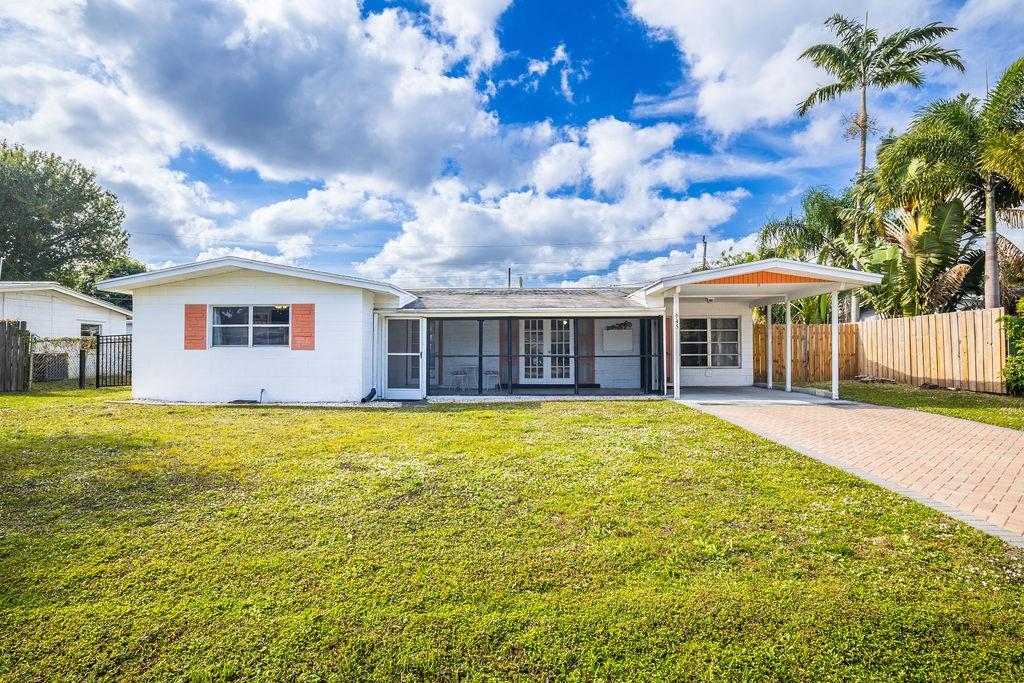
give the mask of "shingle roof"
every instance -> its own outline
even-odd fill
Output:
[[[643,307],[627,297],[633,289],[610,287],[595,288],[492,288],[455,288],[408,290],[419,299],[405,306],[403,310],[517,310],[582,308],[587,309],[626,309]]]

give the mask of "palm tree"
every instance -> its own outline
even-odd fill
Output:
[[[802,215],[796,217],[791,213],[786,218],[769,221],[758,232],[758,258],[776,257],[811,260],[824,265],[847,267],[855,265],[849,239],[854,230],[855,222],[847,218],[847,211],[853,210],[853,201],[848,193],[836,195],[821,187],[815,187],[805,192],[801,200]],[[824,295],[802,300],[795,305],[795,319],[807,323],[820,323],[829,321],[830,296]],[[785,308],[779,305],[777,316],[784,316]]]
[[[984,202],[985,264],[985,308],[1001,307],[1000,249],[996,223],[997,215],[1010,223],[1019,225],[1022,219],[1019,207],[1024,196],[1024,58],[1020,58],[1007,69],[994,89],[982,100],[963,94],[953,99],[937,101],[922,110],[905,133],[883,147],[879,152],[877,173],[881,207],[897,206],[916,201],[933,201],[938,197],[955,193],[976,197]]]
[[[934,41],[956,30],[934,22],[922,27],[904,28],[880,39],[876,30],[867,27],[867,15],[863,24],[837,14],[825,20],[825,25],[835,32],[838,44],[823,43],[811,46],[799,58],[812,60],[814,64],[835,78],[834,82],[815,89],[798,107],[798,115],[803,116],[815,105],[837,99],[845,93],[860,91],[860,113],[853,121],[852,129],[860,140],[858,180],[862,179],[866,167],[867,139],[871,124],[868,115],[867,93],[869,88],[884,89],[899,85],[922,86],[924,79],[921,66],[935,63],[964,70],[958,51],[943,49]],[[858,315],[858,306],[855,296],[851,302],[851,317],[856,322]],[[859,240],[854,234],[855,243]]]
[[[791,214],[784,219],[771,221],[765,224],[758,233],[758,250],[762,255],[805,260],[813,260],[820,264],[849,267],[852,263],[845,239],[851,232],[849,223],[842,218],[843,211],[852,207],[853,203],[848,195],[833,195],[825,188],[811,188],[801,198],[802,216],[796,217]]]

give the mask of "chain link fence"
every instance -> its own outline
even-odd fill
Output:
[[[30,375],[32,384],[55,388],[62,387],[77,387],[95,382],[97,365],[96,342],[95,337],[46,338],[33,336],[30,341]]]

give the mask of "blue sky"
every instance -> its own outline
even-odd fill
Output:
[[[825,77],[795,58],[806,46],[827,38],[821,22],[834,12],[863,16],[884,31],[935,20],[960,28],[945,44],[961,50],[968,73],[932,70],[922,90],[900,89],[872,97],[871,107],[882,130],[902,128],[917,107],[932,98],[984,90],[986,68],[993,76],[1021,54],[1024,0],[787,1],[644,0],[552,3],[533,0],[426,0],[422,2],[295,0],[149,3],[124,0],[42,0],[0,5],[0,138],[73,157],[90,166],[125,205],[133,253],[152,266],[236,254],[385,279],[411,286],[499,284],[509,266],[531,285],[637,282],[693,268],[701,236],[707,236],[711,254],[752,247],[752,233],[766,220],[799,208],[800,193],[815,184],[842,188],[856,169],[856,143],[842,139],[842,117],[855,107],[852,99],[822,107],[803,119],[794,117],[795,103]]]

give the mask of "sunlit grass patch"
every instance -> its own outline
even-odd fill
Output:
[[[940,514],[710,417],[670,402],[566,402],[431,406],[388,411],[148,406],[107,403],[126,392],[107,390],[0,396],[0,678],[23,679],[245,680],[686,679],[1019,679],[1024,671],[1024,571],[1019,553]]]
[[[911,409],[981,422],[1014,429],[1024,429],[1024,398],[1011,396],[960,391],[921,389],[907,385],[874,383],[868,384],[850,381],[841,383],[840,393],[844,399]]]

